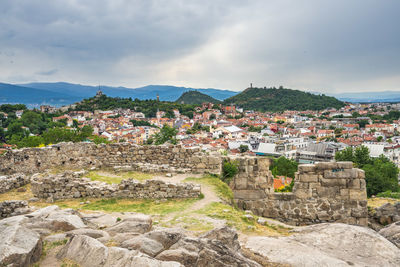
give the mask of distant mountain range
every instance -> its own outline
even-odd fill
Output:
[[[14,85],[12,84],[0,83],[0,103],[22,103],[31,106],[37,106],[47,104],[58,106],[70,104],[95,95],[99,89],[105,94],[112,97],[130,98],[134,99],[137,98],[142,100],[147,99],[156,99],[158,94],[161,101],[174,101],[180,97],[184,92],[191,91],[197,91],[208,95],[214,98],[222,100],[238,93],[236,92],[227,90],[215,89],[201,89],[181,87],[161,85],[152,85],[136,88],[101,86],[92,86],[60,82],[55,83],[31,83]]]
[[[130,98],[134,99],[137,98],[142,100],[147,99],[156,99],[158,94],[161,101],[174,101],[180,97],[185,92],[194,90],[208,95],[214,98],[221,100],[237,94],[237,92],[226,90],[208,88],[210,89],[200,89],[192,88],[161,85],[152,85],[136,88],[101,86],[91,86],[61,82],[56,83],[36,83],[20,84],[19,86],[47,91],[55,93],[61,93],[68,96],[80,99],[94,96],[99,89],[105,94],[112,97]],[[48,96],[44,96],[44,98]]]
[[[193,104],[212,103],[220,103],[220,101],[206,94],[202,93],[198,91],[186,91],[188,92],[184,92],[175,102],[182,104]]]
[[[224,100],[238,94],[238,92],[228,90],[214,89],[210,88],[206,89],[201,89],[182,87],[163,85],[152,85],[136,88],[101,86],[92,86],[68,83],[64,82],[58,82],[54,83],[38,83],[16,84],[0,83],[0,104],[5,103],[22,103],[31,106],[37,106],[45,104],[56,106],[67,105],[95,95],[99,88],[107,95],[113,97],[147,99],[156,99],[158,93],[161,101],[175,101],[184,93],[190,91],[197,91],[207,95],[218,100]],[[383,92],[348,93],[334,94],[326,94],[335,97],[342,101],[355,102],[400,102],[400,92],[392,91],[387,91]]]
[[[348,93],[326,94],[328,95],[333,96],[343,101],[355,103],[366,102],[400,102],[400,91],[384,91],[380,92],[366,92],[352,93]]]

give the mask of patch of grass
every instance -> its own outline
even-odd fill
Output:
[[[370,198],[369,197],[367,206],[374,209],[379,207],[387,203],[391,203],[393,204],[397,202],[399,202],[399,200],[398,199],[382,198],[376,197],[374,198]]]
[[[29,200],[29,199],[34,197],[31,191],[31,186],[32,185],[28,184],[22,187],[26,189],[26,191],[24,192],[18,192],[18,189],[14,189],[4,193],[0,194],[0,202],[8,200]]]
[[[253,219],[245,218],[245,212],[234,208],[228,205],[220,203],[214,202],[204,208],[197,211],[199,213],[213,218],[225,220],[227,225],[235,228],[239,231],[248,234],[260,234],[264,235],[275,236],[288,235],[290,229],[282,227],[278,227],[270,225],[261,225],[257,223],[258,217],[253,215]]]
[[[202,184],[210,185],[218,196],[219,197],[225,201],[229,203],[232,203],[233,199],[233,193],[229,186],[217,177],[213,176],[209,175],[211,176],[205,176],[201,178],[194,178],[190,177],[185,179],[184,182],[194,182]]]
[[[80,209],[85,210],[96,210],[108,212],[135,212],[149,214],[157,214],[164,215],[169,213],[183,211],[199,199],[171,199],[166,201],[148,200],[141,200],[119,199],[99,199],[97,200],[90,200],[90,204],[80,205],[78,204],[83,200],[76,200],[73,206],[77,204]],[[72,201],[58,201],[54,203],[62,207],[71,207]]]
[[[62,261],[62,265],[61,263],[60,267],[79,267],[81,266],[77,263],[71,260],[67,259],[63,259]]]
[[[400,199],[400,192],[385,191],[385,192],[378,193],[377,196],[377,197],[390,198],[396,199]]]
[[[120,172],[116,173],[112,172],[96,171],[92,171],[87,174],[84,177],[90,178],[93,181],[98,181],[105,182],[109,184],[117,184],[121,182],[122,180],[127,179],[134,179],[140,181],[151,179],[153,176],[149,174],[142,173],[129,171],[127,172]]]

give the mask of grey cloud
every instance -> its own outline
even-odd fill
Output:
[[[50,76],[56,74],[58,71],[58,69],[50,69],[52,70],[40,71],[36,73],[36,74],[44,76]]]
[[[2,0],[0,4],[0,48],[12,56],[0,55],[0,79],[12,82],[11,78],[20,75],[21,68],[24,76],[39,80],[44,75],[52,79],[73,82],[133,86],[162,83],[200,87],[214,87],[241,90],[251,82],[261,85],[281,85],[310,90],[349,91],[399,89],[400,73],[400,19],[397,13],[400,8],[400,2],[395,0],[378,1],[374,0],[334,1],[316,0],[248,1],[216,0],[212,1],[146,0],[129,1],[125,0],[87,0],[83,1],[69,0]]]

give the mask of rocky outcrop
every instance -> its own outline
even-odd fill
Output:
[[[268,237],[251,237],[244,246],[244,248],[254,253],[268,258],[272,261],[293,266],[395,266],[400,266],[400,250],[390,242],[374,231],[368,228],[336,223],[334,224],[321,224],[298,228],[293,236],[276,238]]]
[[[400,221],[398,221],[398,222],[390,224],[379,231],[379,235],[380,234],[389,240],[393,243],[399,248],[400,248]]]
[[[201,193],[201,189],[199,185],[188,183],[168,183],[158,180],[147,180],[143,183],[132,179],[122,180],[120,184],[109,184],[97,181],[92,181],[88,178],[83,178],[75,177],[74,173],[66,172],[64,174],[56,175],[47,175],[43,177],[37,176],[32,179],[32,191],[35,197],[47,199],[49,198],[54,200],[61,199],[68,199],[85,197],[100,198],[122,198],[145,199],[187,198],[195,198],[199,197]]]
[[[29,177],[22,173],[16,173],[16,174],[4,176],[0,176],[0,193],[4,193],[13,189],[21,187],[29,183],[30,179]]]
[[[60,260],[65,258],[73,260],[84,267],[89,267],[96,266],[100,267],[129,266],[135,267],[139,266],[170,267],[175,267],[182,266],[176,262],[156,260],[137,251],[114,247],[107,247],[95,239],[88,236],[78,235],[71,238],[67,244],[63,247],[57,255]]]
[[[26,227],[22,224],[25,218],[21,216],[17,216],[4,219],[0,221],[0,266],[21,267],[29,266],[33,263],[39,260],[42,250],[42,244],[40,236],[38,233]]]
[[[374,223],[374,228],[378,228],[378,230],[383,227],[389,224],[400,221],[400,202],[397,202],[393,204],[391,203],[387,203],[373,210],[369,213],[370,217],[370,221],[373,225]]]

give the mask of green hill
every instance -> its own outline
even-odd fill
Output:
[[[210,96],[197,91],[190,91],[183,93],[176,101],[177,103],[192,104],[201,104],[206,102],[209,103],[220,103],[220,101]]]
[[[317,95],[297,90],[288,89],[281,87],[277,88],[273,87],[274,88],[248,88],[242,92],[223,101],[224,104],[234,104],[245,109],[261,111],[272,111],[297,110],[301,111],[306,110],[322,110],[329,107],[338,108],[344,107],[345,103],[333,97],[322,95]]]

